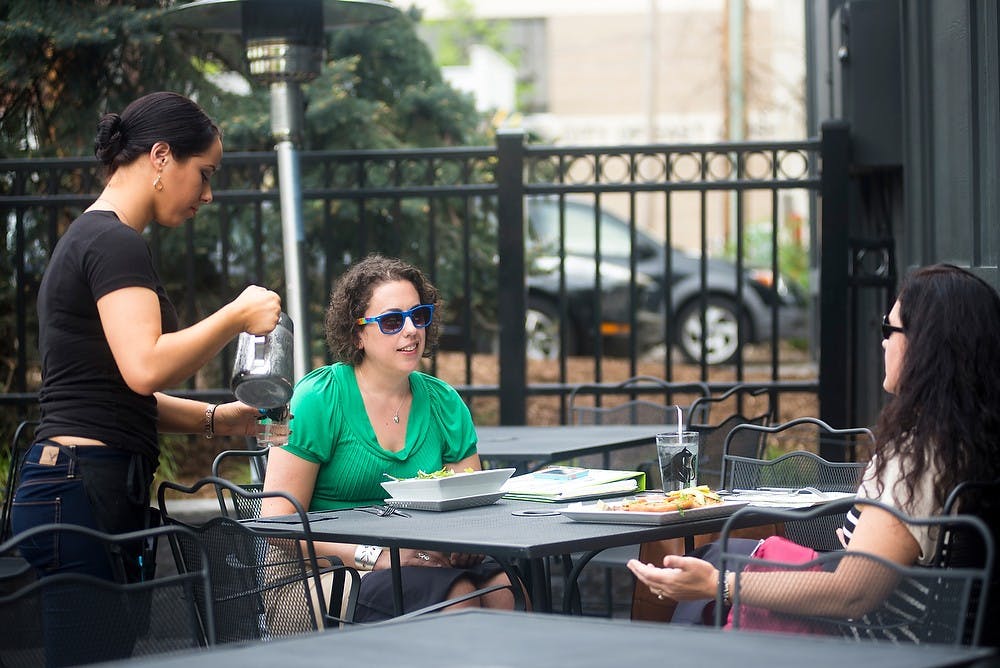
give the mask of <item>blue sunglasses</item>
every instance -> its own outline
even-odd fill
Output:
[[[403,329],[406,318],[410,319],[415,328],[426,328],[431,324],[435,305],[429,304],[424,304],[405,311],[392,311],[371,317],[359,317],[355,323],[362,325],[377,323],[381,332],[388,335],[395,334]]]

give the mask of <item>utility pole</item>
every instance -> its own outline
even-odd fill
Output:
[[[727,0],[726,14],[723,18],[723,27],[726,45],[726,55],[724,68],[726,101],[725,114],[727,137],[728,141],[743,141],[746,137],[745,38],[745,0]],[[738,199],[741,195],[737,190],[729,195],[729,204],[724,222],[723,238],[728,241],[732,235],[734,227],[738,230]]]
[[[659,51],[659,43],[658,0],[648,0],[647,18],[646,55],[646,78],[645,87],[646,144],[654,144],[659,140],[658,128],[658,97],[660,72]],[[648,197],[641,197],[638,205],[637,220],[642,220],[644,228],[648,230],[653,229],[656,212],[653,200]]]

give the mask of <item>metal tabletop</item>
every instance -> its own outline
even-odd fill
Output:
[[[676,430],[676,424],[657,425],[501,426],[490,426],[476,427],[479,440],[477,447],[481,459],[490,461],[491,466],[515,466],[520,474],[546,464],[592,454],[606,455],[614,450],[647,445],[652,448],[651,452],[655,455],[655,434]]]
[[[399,548],[403,548],[484,554],[494,557],[512,575],[528,584],[534,609],[546,611],[551,609],[543,559],[580,552],[591,553],[611,547],[718,532],[727,518],[690,518],[667,525],[616,524],[577,522],[561,515],[516,515],[520,511],[549,511],[565,508],[567,504],[552,504],[502,499],[493,505],[442,512],[405,509],[406,516],[398,514],[384,516],[354,510],[314,511],[309,513],[312,534],[317,541],[371,544],[389,547],[395,575],[398,579]],[[246,524],[261,529],[300,532],[302,527],[293,516],[253,519]],[[568,612],[569,600],[564,600],[563,609]],[[398,599],[396,609],[401,612],[402,604]],[[396,593],[401,592],[401,584],[397,581]]]
[[[966,665],[996,657],[993,649],[931,645],[860,643],[835,638],[727,631],[678,625],[477,610],[468,610],[445,615],[426,615],[414,619],[302,636],[240,647],[224,646],[199,653],[186,653],[130,661],[130,665],[188,668],[194,662],[208,662],[215,668],[273,668],[312,668],[332,658],[337,663],[360,666],[400,663],[410,666],[440,668],[487,666],[494,668],[572,665],[576,668],[602,668],[622,664],[642,666],[720,666],[759,665],[774,668],[840,668],[844,666],[879,666],[883,668],[931,668]]]

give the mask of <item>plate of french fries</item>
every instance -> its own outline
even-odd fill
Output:
[[[573,503],[560,512],[565,516],[576,521],[587,522],[663,525],[693,519],[705,519],[725,516],[746,505],[746,501],[732,501],[724,498],[705,485],[667,492],[650,492],[625,498],[584,503]]]

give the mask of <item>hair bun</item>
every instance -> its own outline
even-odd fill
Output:
[[[115,158],[123,149],[126,145],[125,129],[120,115],[116,113],[106,113],[98,123],[98,130],[94,145],[95,155],[102,163],[109,165],[113,163]]]

